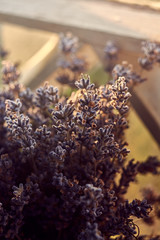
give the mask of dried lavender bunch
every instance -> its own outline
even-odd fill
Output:
[[[129,109],[128,103],[130,96],[125,78],[121,77],[116,80],[113,85],[108,85],[97,88],[90,81],[89,76],[82,76],[75,84],[79,90],[68,99],[60,100],[58,94],[58,89],[46,84],[38,89],[35,93],[28,89],[11,87],[17,83],[14,78],[4,81],[6,88],[0,92],[0,108],[1,114],[0,129],[1,133],[0,148],[0,238],[6,240],[15,240],[19,239],[30,240],[58,239],[65,240],[109,240],[118,235],[118,239],[128,240],[139,239],[155,239],[152,237],[140,236],[139,229],[132,218],[147,219],[152,207],[146,200],[133,199],[130,203],[125,196],[131,181],[135,181],[135,177],[139,173],[145,174],[151,171],[153,165],[158,170],[153,172],[158,174],[159,160],[147,160],[146,164],[141,164],[133,160],[127,161],[128,151],[124,136],[125,129],[128,128],[127,116]],[[2,78],[7,77],[4,70]],[[14,77],[16,70],[12,68]],[[120,179],[117,183],[117,175]]]
[[[62,34],[60,36],[60,42],[61,58],[58,63],[58,67],[60,67],[56,80],[62,84],[67,84],[72,87],[75,87],[75,82],[81,73],[85,72],[87,68],[87,63],[85,59],[81,57],[79,57],[77,53],[79,46],[79,39],[71,34],[72,33],[66,33],[66,35]]]

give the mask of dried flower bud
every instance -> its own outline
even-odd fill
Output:
[[[65,35],[61,33],[60,36],[60,48],[62,52],[66,53],[75,52],[77,50],[78,46],[78,38],[73,36],[71,32],[70,34],[69,32]]]
[[[7,84],[17,81],[17,79],[18,79],[20,75],[15,66],[15,65],[12,64],[8,62],[3,62],[2,75],[2,82],[3,80],[4,84]]]

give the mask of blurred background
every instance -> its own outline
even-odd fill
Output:
[[[59,87],[60,93],[68,97],[74,89],[74,80],[80,76],[81,72],[89,74],[93,82],[98,86],[112,80],[112,69],[115,64],[121,64],[123,60],[133,65],[135,71],[149,80],[137,86],[132,90],[131,109],[129,116],[130,127],[125,134],[131,151],[128,157],[140,161],[146,160],[148,156],[160,156],[159,146],[160,142],[160,79],[159,77],[160,71],[159,65],[151,72],[145,71],[141,72],[137,59],[142,55],[141,46],[141,42],[148,39],[156,41],[160,41],[160,0],[94,0],[48,0],[44,1],[40,0],[35,1],[9,0],[0,0],[0,46],[1,56],[0,65],[2,62],[2,55],[6,53],[5,59],[13,62],[18,65],[21,73],[20,80],[23,84],[34,90],[46,81],[55,86]],[[139,182],[138,187],[133,183],[128,194],[130,200],[136,197],[142,198],[140,189],[144,187],[151,186],[158,190],[160,187],[160,178],[148,175],[138,179]],[[65,38],[66,34],[68,34],[69,41],[74,43],[76,47],[75,51],[70,55],[63,51],[61,43]],[[159,223],[151,227],[143,228],[145,232],[153,233],[160,230]],[[108,54],[115,56],[110,58]],[[0,81],[0,89],[3,85]]]

